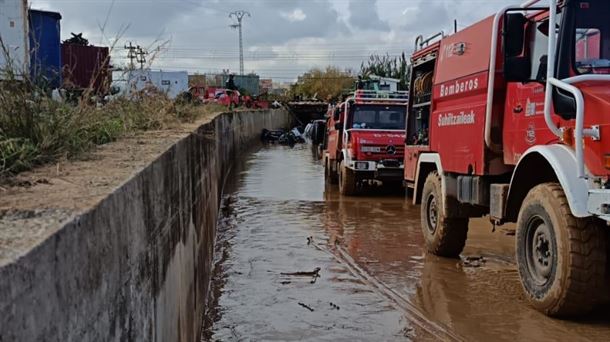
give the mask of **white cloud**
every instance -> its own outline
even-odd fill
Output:
[[[452,32],[453,19],[457,19],[461,28],[492,14],[494,10],[504,6],[505,0],[276,0],[147,0],[116,0],[112,6],[113,0],[31,0],[32,7],[57,11],[62,14],[62,37],[70,38],[70,32],[83,32],[92,43],[109,45],[108,39],[114,37],[128,24],[128,28],[117,46],[122,47],[126,41],[148,47],[156,40],[171,40],[171,47],[155,60],[154,68],[207,72],[228,69],[236,71],[239,65],[237,32],[229,27],[234,21],[227,16],[231,12],[242,8],[253,15],[244,19],[245,72],[257,72],[264,77],[274,77],[278,81],[294,80],[301,73],[312,67],[323,67],[330,64],[342,68],[358,69],[361,63],[372,53],[398,55],[403,52],[409,53],[418,34],[431,34],[441,29]],[[125,50],[117,49],[114,54],[113,64],[119,66],[127,63]],[[103,38],[99,28],[110,12],[109,19]]]
[[[293,22],[297,22],[304,21],[307,17],[307,16],[299,7],[291,12],[287,13],[288,12],[280,12],[280,15],[288,20],[288,21]]]

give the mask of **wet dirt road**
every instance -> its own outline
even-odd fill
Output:
[[[400,194],[378,194],[367,197],[346,198],[339,196],[336,187],[324,186],[322,167],[307,146],[287,147],[273,146],[264,148],[247,157],[228,185],[219,225],[216,268],[203,331],[204,340],[217,341],[289,341],[298,340],[321,341],[397,341],[406,340],[425,341],[448,340],[481,341],[610,341],[610,307],[600,308],[598,312],[577,322],[550,319],[530,308],[524,299],[513,260],[513,237],[509,226],[492,233],[492,227],[483,220],[472,220],[464,257],[471,257],[467,262],[440,258],[425,253],[419,224],[419,207],[413,206]]]

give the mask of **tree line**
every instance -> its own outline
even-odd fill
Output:
[[[408,90],[409,74],[410,70],[407,59],[404,53],[399,56],[381,55],[371,55],[367,61],[362,62],[358,74],[351,69],[341,69],[337,67],[331,66],[324,68],[313,68],[299,77],[296,83],[291,86],[289,96],[295,99],[305,99],[328,101],[339,99],[343,95],[355,90],[357,77],[361,76],[363,80],[367,80],[371,76],[375,75],[381,77],[393,78],[399,80],[399,90]]]

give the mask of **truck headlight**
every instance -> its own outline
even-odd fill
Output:
[[[368,170],[368,162],[356,162],[355,165],[355,169],[358,170]]]

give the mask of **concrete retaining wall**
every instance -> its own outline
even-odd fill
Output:
[[[262,128],[287,127],[291,121],[287,112],[277,111],[226,113],[175,144],[152,163],[117,189],[97,206],[71,220],[64,227],[26,255],[0,269],[0,341],[197,341],[211,272],[216,222],[223,182],[237,153],[258,138]]]

